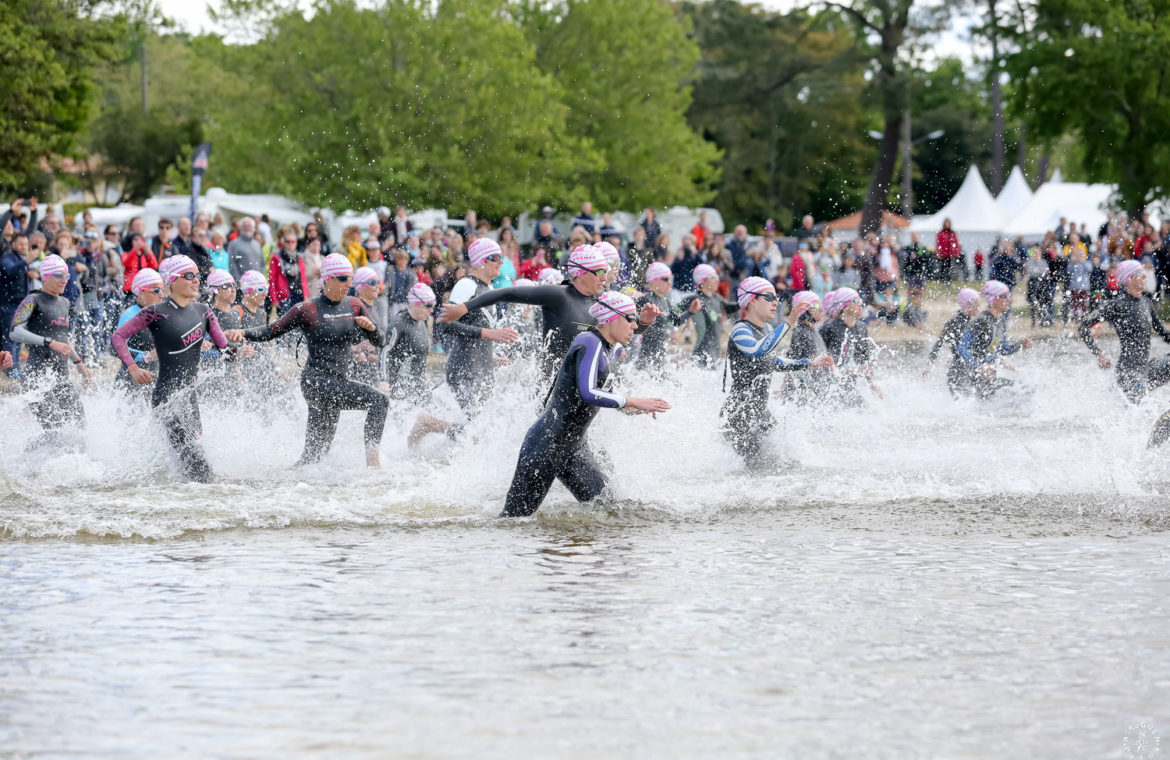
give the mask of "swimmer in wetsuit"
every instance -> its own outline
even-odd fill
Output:
[[[629,413],[655,413],[667,411],[671,406],[660,398],[630,398],[605,390],[614,348],[631,340],[637,321],[635,304],[627,295],[607,291],[590,309],[597,326],[575,338],[562,362],[544,412],[531,427],[525,436],[501,517],[530,516],[538,510],[556,478],[580,501],[588,501],[599,495],[606,485],[606,479],[584,441],[588,428],[600,407],[620,409]]]
[[[683,320],[692,319],[696,334],[695,344],[692,356],[698,366],[709,369],[719,366],[722,356],[720,341],[720,324],[724,315],[737,313],[740,308],[737,303],[725,300],[716,292],[719,284],[719,278],[715,269],[708,264],[700,264],[694,268],[693,279],[698,292],[683,299],[679,305],[682,310]],[[702,304],[699,309],[692,311],[692,303],[697,300]]]
[[[978,293],[970,288],[962,288],[957,295],[958,312],[947,321],[931,350],[928,359],[928,364],[922,376],[928,377],[943,346],[947,345],[950,349],[951,359],[948,369],[947,383],[953,394],[957,392],[957,387],[965,372],[962,358],[958,352],[958,345],[970,322],[979,312]]]
[[[29,294],[18,306],[13,317],[10,340],[26,345],[28,358],[21,368],[22,387],[36,394],[37,400],[29,405],[45,433],[34,445],[67,425],[79,426],[84,424],[84,412],[77,391],[69,381],[68,367],[70,360],[82,375],[86,386],[92,381],[90,372],[69,342],[71,308],[68,299],[62,296],[69,279],[68,267],[63,259],[53,253],[40,262],[42,289]]]
[[[471,311],[484,308],[501,302],[529,304],[541,307],[545,347],[542,364],[542,376],[551,378],[577,335],[595,324],[589,310],[604,289],[604,280],[609,270],[604,257],[592,245],[582,245],[573,250],[566,265],[570,279],[568,284],[517,288],[503,288],[480,293],[463,303],[451,303],[444,307],[440,319],[446,323],[459,318]],[[649,325],[657,315],[657,309],[648,304],[640,314],[639,325]],[[546,272],[553,271],[546,269],[538,277],[543,281]]]
[[[724,421],[724,437],[738,454],[743,457],[749,469],[761,470],[777,463],[768,453],[766,435],[777,423],[768,408],[772,374],[777,371],[799,371],[814,367],[832,368],[833,360],[827,356],[811,359],[787,359],[778,349],[780,342],[808,307],[808,302],[796,303],[785,321],[775,328],[769,327],[777,308],[777,295],[771,283],[760,277],[749,277],[742,281],[737,291],[738,301],[743,310],[742,317],[733,327],[727,344],[728,358],[731,374],[731,386],[720,413]]]
[[[989,280],[983,285],[982,294],[989,307],[970,322],[959,341],[958,354],[962,360],[954,388],[959,394],[972,395],[984,400],[989,399],[998,391],[1014,384],[1010,379],[997,377],[996,366],[1002,357],[1032,346],[1030,338],[1023,338],[1017,344],[1009,341],[1006,334],[1008,313],[1011,306],[1011,290],[1003,283],[996,280]]]
[[[635,362],[636,369],[658,373],[663,370],[666,357],[666,345],[676,326],[682,324],[686,319],[681,310],[671,306],[669,298],[673,277],[670,267],[660,262],[654,262],[649,265],[646,271],[647,292],[637,300],[636,304],[640,308],[647,304],[653,304],[659,313],[652,323],[644,329]],[[693,317],[702,307],[702,302],[698,299],[692,299],[688,310]]]
[[[166,432],[169,442],[179,456],[184,472],[190,479],[205,482],[211,478],[211,470],[199,441],[202,431],[195,386],[199,370],[201,345],[207,336],[218,350],[226,350],[228,343],[213,312],[206,304],[196,301],[200,287],[197,264],[183,254],[169,257],[167,277],[170,281],[169,297],[140,311],[116,330],[112,337],[113,346],[134,382],[142,386],[154,380],[155,374],[137,365],[127,344],[130,338],[144,329],[150,329],[158,356],[159,370],[150,401]]]
[[[606,290],[620,290],[619,277],[621,273],[621,260],[620,255],[616,248],[608,242],[604,241],[593,244],[596,250],[601,253],[607,264],[608,270],[603,282],[603,288]]]
[[[135,297],[135,303],[126,309],[119,318],[116,327],[120,327],[139,313],[142,309],[160,302],[163,298],[164,291],[161,277],[155,269],[143,268],[134,276],[130,292]],[[157,353],[154,346],[153,337],[149,330],[142,330],[129,338],[127,344],[136,365],[149,372],[156,373],[158,368]],[[146,388],[132,381],[125,365],[121,365],[114,381],[125,392],[146,397]]]
[[[1096,355],[1099,366],[1103,369],[1111,368],[1112,362],[1097,345],[1092,332],[1094,326],[1104,320],[1114,327],[1120,344],[1120,352],[1117,362],[1116,382],[1128,399],[1134,403],[1139,403],[1149,391],[1170,381],[1170,355],[1150,361],[1151,332],[1156,332],[1165,342],[1170,343],[1170,333],[1155,312],[1154,303],[1144,292],[1146,274],[1142,265],[1136,261],[1125,261],[1118,265],[1116,272],[1117,282],[1122,291],[1116,298],[1104,301],[1081,322],[1078,332],[1085,345]]]
[[[829,354],[816,324],[824,315],[821,298],[814,291],[800,291],[792,298],[792,310],[804,310],[793,327],[791,341],[787,355],[789,359],[812,361]],[[818,405],[831,395],[829,391],[833,380],[832,369],[825,367],[815,367],[786,379],[784,397],[799,405]],[[826,295],[826,301],[830,300],[831,293]]]
[[[353,347],[351,357],[350,377],[357,382],[372,386],[384,393],[389,393],[389,386],[381,372],[381,350],[373,346],[368,340],[364,340]],[[369,267],[361,267],[354,273],[353,280],[354,291],[370,313],[375,324],[385,333],[385,326],[382,321],[379,306],[388,307],[384,299],[378,298],[382,290],[382,281],[376,271]]]
[[[518,332],[511,328],[497,327],[496,311],[492,309],[466,310],[461,317],[448,325],[447,332],[452,339],[446,367],[446,380],[461,408],[469,420],[476,417],[494,388],[494,369],[498,360],[494,353],[493,342],[511,343],[518,339]],[[456,307],[463,305],[491,292],[491,283],[499,274],[504,259],[497,243],[489,238],[481,238],[472,242],[468,249],[471,266],[469,273],[457,282],[451,292],[449,302]]]
[[[301,374],[301,389],[309,409],[304,449],[296,465],[317,462],[327,454],[334,438],[341,410],[367,410],[364,436],[367,466],[381,468],[380,447],[388,409],[388,397],[372,387],[351,380],[347,377],[351,347],[367,339],[376,347],[384,346],[384,335],[373,322],[364,304],[358,299],[347,295],[354,270],[346,255],[329,254],[321,264],[322,296],[296,304],[274,324],[228,332],[229,340],[269,341],[295,329],[300,330],[308,346],[308,359]]]
[[[835,291],[833,301],[825,308],[829,318],[819,329],[829,355],[836,365],[836,382],[832,392],[835,402],[848,407],[860,407],[865,401],[855,387],[855,377],[859,375],[866,379],[871,390],[881,399],[882,393],[880,387],[874,382],[871,362],[873,355],[873,345],[864,322],[860,318],[863,313],[862,299],[855,289],[849,288],[840,288]]]

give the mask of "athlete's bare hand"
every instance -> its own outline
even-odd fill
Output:
[[[1020,345],[1022,349],[1029,349],[1033,347],[1033,343],[1032,339],[1028,337],[1025,337],[1020,340]]]
[[[13,360],[11,354],[6,351],[0,351],[0,370],[9,370],[13,365]]]
[[[224,332],[225,338],[231,343],[241,343],[245,340],[244,329],[231,329]]]
[[[1104,354],[1097,354],[1097,362],[1099,367],[1106,370],[1110,368],[1112,364],[1111,360]]]
[[[493,362],[495,367],[507,366],[511,363],[508,358],[503,356],[493,356]]]
[[[646,303],[640,311],[638,319],[642,325],[648,325],[654,322],[662,312],[655,304]]]
[[[357,316],[354,320],[355,324],[362,329],[369,332],[374,332],[376,328],[373,322],[367,316]]]
[[[150,383],[154,380],[154,374],[136,365],[128,366],[128,372],[131,378],[136,384],[143,385]]]
[[[82,376],[82,390],[88,390],[93,384],[93,377],[87,366],[83,363],[78,363],[77,367]]]
[[[68,359],[73,353],[73,347],[69,344],[57,341],[50,341],[48,347],[53,351]]]
[[[481,338],[486,340],[500,342],[509,344],[514,342],[519,338],[519,334],[515,329],[509,328],[497,328],[493,329],[490,328],[481,330]]]
[[[445,304],[442,308],[438,321],[445,323],[455,321],[469,312],[465,304]]]
[[[656,419],[657,413],[664,412],[671,408],[670,404],[664,400],[659,398],[627,398],[625,410],[634,410],[626,412],[631,414],[648,413]]]
[[[794,326],[799,318],[804,313],[810,308],[812,304],[806,301],[792,307],[791,311],[785,321],[791,326]]]
[[[255,353],[255,347],[252,345],[245,345],[238,348],[237,352],[237,356],[242,359],[249,359],[253,357]]]
[[[832,357],[827,355],[826,355],[815,358],[809,365],[813,367],[824,367],[834,371],[835,368],[835,363]]]
[[[703,304],[700,299],[696,297],[691,302],[688,309],[691,314],[697,314],[701,309]]]

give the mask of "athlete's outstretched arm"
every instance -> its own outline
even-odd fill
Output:
[[[213,344],[222,351],[227,348],[228,342],[215,315],[214,311],[209,309],[207,314],[208,326],[208,334]]]
[[[248,328],[243,331],[246,339],[250,341],[262,342],[272,340],[291,331],[303,327],[305,316],[308,309],[315,308],[311,301],[305,301],[295,305],[279,319],[275,322],[260,326]]]

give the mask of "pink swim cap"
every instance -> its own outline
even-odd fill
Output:
[[[353,274],[353,265],[346,256],[338,253],[332,253],[325,257],[322,262],[321,269],[321,276],[323,280],[339,276],[347,276]]]
[[[827,292],[821,299],[822,307],[827,316],[832,316],[837,305],[839,297],[837,289]]]
[[[42,277],[62,275],[68,277],[68,267],[65,261],[59,256],[55,254],[50,254],[43,259],[40,263],[39,270]]]
[[[821,303],[821,299],[814,291],[801,291],[794,295],[792,299],[792,306],[794,310],[803,303],[808,303],[810,309]]]
[[[353,283],[355,287],[362,284],[381,283],[381,279],[375,270],[369,267],[361,267],[354,272]]]
[[[198,274],[198,269],[195,263],[188,257],[181,254],[168,257],[163,263],[167,265],[164,273],[160,264],[160,273],[169,285],[178,279],[184,274],[189,272]]]
[[[242,274],[240,280],[240,287],[242,291],[246,293],[253,292],[266,292],[268,288],[268,282],[261,273],[250,269]]]
[[[608,269],[608,264],[604,256],[594,246],[586,244],[579,246],[573,250],[568,259],[567,269],[571,278],[575,278],[589,272],[596,272]]]
[[[654,262],[649,265],[646,271],[646,281],[649,283],[661,279],[672,279],[672,271],[666,264],[659,262]]]
[[[746,309],[749,303],[756,297],[770,292],[774,292],[774,286],[764,278],[756,276],[745,278],[740,284],[737,290],[737,299],[741,309]],[[696,272],[701,268],[707,265],[700,265],[696,268]]]
[[[518,278],[512,283],[513,287],[532,287],[536,285],[532,280],[525,278]]]
[[[1123,287],[1129,279],[1139,274],[1145,274],[1144,268],[1138,261],[1132,260],[1128,260],[1120,263],[1116,269],[1116,280],[1119,287]]]
[[[235,285],[235,281],[229,272],[219,269],[213,269],[209,274],[206,281],[208,289],[217,289]]]
[[[999,298],[1010,295],[1010,290],[1007,285],[997,280],[989,280],[982,287],[982,294],[989,303]]]
[[[498,255],[502,256],[501,248],[496,241],[486,238],[478,238],[470,244],[468,251],[468,255],[473,268],[481,267],[486,262],[488,258],[494,255]]]
[[[634,301],[624,294],[614,291],[607,291],[598,297],[597,302],[590,307],[589,312],[599,325],[607,324],[621,317],[636,314],[636,309]]]
[[[832,299],[831,304],[826,297],[825,309],[828,316],[835,316],[841,313],[847,305],[853,302],[860,302],[860,295],[856,290],[846,287],[842,287],[831,293]]]
[[[620,254],[614,246],[608,242],[602,241],[602,242],[594,244],[594,248],[603,256],[607,263],[611,268],[620,261]]]
[[[541,270],[538,276],[538,282],[542,284],[549,284],[556,285],[562,283],[564,279],[563,273],[558,269],[551,267]]]
[[[694,269],[692,277],[694,283],[697,288],[700,285],[706,280],[718,276],[716,270],[708,264],[699,264]]]
[[[430,307],[435,305],[437,299],[432,289],[427,285],[423,283],[417,283],[411,289],[408,294],[407,299],[408,303],[414,305],[422,305]]]
[[[963,288],[958,292],[956,300],[959,307],[962,308],[966,308],[978,301],[979,293],[970,288]]]
[[[140,269],[133,278],[131,286],[131,292],[136,296],[150,288],[163,285],[162,278],[156,270],[150,268]]]

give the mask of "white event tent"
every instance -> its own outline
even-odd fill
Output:
[[[1114,185],[1050,181],[1039,187],[1028,204],[1003,225],[1003,234],[1013,238],[1022,237],[1029,242],[1041,241],[1047,232],[1055,229],[1062,216],[1077,224],[1084,223],[1095,235],[1097,230],[1105,221],[1108,200],[1115,190]]]
[[[910,230],[928,236],[923,242],[929,246],[934,242],[930,237],[937,233],[946,219],[951,219],[951,228],[957,233],[969,269],[973,268],[974,254],[977,249],[988,251],[1000,234],[1003,227],[1004,218],[999,206],[984,183],[976,167],[972,165],[960,188],[952,199],[935,214],[928,216],[917,216],[912,220]]]
[[[1004,221],[1011,220],[1025,207],[1033,197],[1033,193],[1019,166],[1015,165],[1011,171],[1008,179],[996,200]]]

